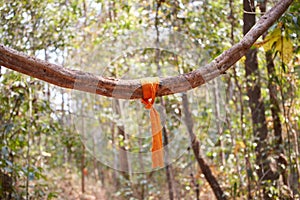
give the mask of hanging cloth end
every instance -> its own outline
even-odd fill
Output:
[[[141,79],[142,89],[143,93],[143,97],[141,100],[143,104],[144,104],[146,109],[151,109],[150,112],[151,127],[152,133],[152,168],[163,167],[164,167],[164,162],[163,158],[164,156],[163,152],[162,133],[162,128],[159,113],[154,109],[156,108],[152,107],[155,101],[156,93],[158,88],[159,82],[159,78],[157,77],[151,77],[149,78]]]

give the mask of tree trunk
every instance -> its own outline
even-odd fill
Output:
[[[156,33],[156,42],[155,59],[155,63],[157,67],[157,72],[158,76],[161,76],[161,67],[159,62],[160,60],[160,55],[161,53],[159,43],[160,43],[159,22],[158,13],[162,2],[161,0],[157,0],[156,3],[155,25]],[[165,166],[166,174],[168,185],[169,194],[169,198],[170,200],[174,200],[176,195],[173,193],[177,193],[175,191],[174,183],[174,179],[172,171],[172,166],[170,163],[168,166],[168,154],[169,156],[168,148],[165,148],[164,154]],[[162,130],[163,138],[163,146],[167,146],[168,144],[168,139],[167,130],[165,126],[164,125]],[[162,97],[160,97],[161,106],[165,109],[165,106],[164,101]]]
[[[267,141],[268,131],[266,123],[265,112],[265,108],[262,100],[261,91],[260,77],[258,69],[257,53],[257,49],[250,49],[246,54],[246,59],[245,63],[247,84],[247,94],[249,98],[249,104],[251,111],[253,130],[253,134],[255,138],[255,142],[257,145],[255,150],[256,152],[256,163],[259,167],[257,170],[259,181],[259,185],[265,180],[267,181],[277,179],[276,174],[274,174],[267,162],[268,155],[266,147],[267,145]],[[255,11],[254,0],[243,0],[244,9],[243,22],[244,20],[243,31],[244,35],[246,35],[250,29],[254,26],[255,22]],[[269,199],[266,191],[266,187],[263,186],[264,195],[263,193],[264,199]]]
[[[285,156],[283,147],[282,128],[282,124],[280,120],[280,104],[277,95],[276,77],[277,77],[274,63],[271,50],[265,53],[265,54],[267,66],[268,78],[268,84],[270,103],[271,110],[273,122],[273,127],[275,139],[274,146],[274,152],[276,152],[276,158],[278,171],[282,176],[283,183],[287,186],[289,186],[288,177],[287,167],[288,163]],[[266,12],[267,2],[268,1],[264,1],[260,3],[260,9],[262,13]],[[264,38],[266,34],[262,36]]]
[[[126,143],[125,145],[126,138],[125,129],[124,125],[120,124],[117,124],[117,131],[118,135],[117,140],[119,141],[116,141],[118,145],[116,145],[120,148],[119,153],[120,170],[121,170],[123,175],[125,179],[129,181],[129,164],[128,160],[127,151],[125,147]],[[118,116],[121,118],[122,116],[120,101],[121,100],[115,99],[114,100],[115,106],[115,110]]]
[[[174,186],[174,179],[172,167],[172,164],[168,164],[168,154],[169,156],[168,148],[165,148],[164,154],[165,153],[164,157],[165,163],[165,167],[167,180],[169,193],[169,199],[172,200],[176,199],[176,190]],[[167,146],[169,142],[168,141],[168,136],[166,126],[164,125],[162,130],[163,138],[163,146]],[[158,69],[158,74],[161,75],[161,69],[159,64],[160,56],[160,50],[158,49],[155,50],[156,59],[155,61]],[[165,111],[165,103],[162,97],[158,98],[160,99],[161,105]]]
[[[120,183],[118,179],[118,174],[116,170],[113,170],[112,175],[114,186],[114,188],[116,193],[119,189],[120,185]],[[112,140],[112,144],[116,146],[118,145],[118,138],[115,133],[115,129],[116,123],[114,122],[112,122],[111,128]],[[118,162],[117,151],[116,149],[112,150],[114,151],[114,161],[113,165],[114,169],[117,169],[118,168],[117,164]]]
[[[167,179],[169,192],[169,199],[172,200],[177,199],[176,196],[176,191],[174,183],[175,183],[174,180],[173,172],[172,168],[172,164],[167,164],[169,163],[168,158],[169,155],[168,148],[165,148],[164,154],[165,153],[164,157],[165,161],[165,167]],[[169,144],[168,137],[167,129],[166,128],[164,124],[162,131],[163,137],[163,146],[167,146]],[[164,109],[165,109],[165,105],[164,101],[162,97],[160,97],[161,104]]]
[[[225,195],[220,186],[216,178],[212,173],[208,165],[202,156],[200,152],[200,148],[199,141],[196,137],[193,131],[193,122],[191,114],[189,110],[189,108],[187,94],[184,93],[182,96],[182,102],[184,114],[184,120],[187,127],[188,133],[190,137],[191,142],[191,146],[193,150],[196,159],[205,177],[213,191],[215,195],[218,200],[224,200],[226,199]]]
[[[85,192],[85,145],[86,144],[82,143],[82,147],[81,164],[81,191],[83,195]],[[85,141],[86,138],[85,133],[85,126],[83,118],[83,107],[81,107],[81,116],[82,120],[81,121],[82,125],[81,123],[83,141]]]
[[[219,80],[215,79],[213,81],[213,92],[215,111],[214,110],[215,115],[217,130],[218,135],[219,139],[220,149],[220,154],[219,154],[221,162],[221,165],[225,166],[225,161],[224,146],[222,138],[221,139],[222,133],[222,126],[220,104],[220,94],[219,90],[220,90],[219,86],[218,81]]]
[[[1,171],[3,170],[0,170],[0,198],[3,199],[10,199],[12,198],[12,194],[14,190],[13,183],[13,178],[9,175],[6,174]],[[0,155],[1,157],[1,153]]]
[[[127,140],[125,132],[125,128],[123,124],[117,123],[117,135],[118,135],[115,141],[116,143],[119,159],[119,167],[120,173],[123,177],[125,181],[123,181],[124,184],[120,187],[126,187],[131,188],[130,173],[130,168],[126,146],[126,140]],[[119,117],[120,120],[122,117],[122,108],[121,103],[119,99],[113,99],[115,111]],[[126,198],[131,198],[131,194],[127,195],[126,194]]]

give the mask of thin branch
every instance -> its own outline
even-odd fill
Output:
[[[256,15],[261,14],[265,14],[265,12],[254,12],[244,11],[246,10],[242,11],[246,14],[251,14]]]
[[[26,55],[4,46],[5,45],[0,45],[0,65],[19,72],[61,87],[73,89],[97,94],[110,97],[125,99],[133,99],[142,98],[142,90],[140,80],[126,80],[111,78],[107,78],[95,75],[91,73],[69,69],[32,57]],[[171,77],[161,78],[159,88],[157,92],[157,96],[161,96],[184,92],[201,85],[210,80],[215,78],[224,73],[241,58],[261,35],[286,11],[293,0],[280,0],[273,8],[266,12],[252,29],[244,37],[241,41],[224,52],[210,63],[189,73]]]

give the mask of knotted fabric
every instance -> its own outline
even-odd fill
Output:
[[[145,108],[150,110],[151,129],[152,131],[152,150],[151,148],[152,156],[152,168],[163,167],[164,167],[163,153],[162,132],[162,127],[160,119],[160,116],[156,109],[153,106],[153,105],[155,101],[156,94],[158,87],[159,81],[160,80],[156,77],[152,78],[148,78],[144,79],[141,80],[143,95],[142,102],[145,106]]]

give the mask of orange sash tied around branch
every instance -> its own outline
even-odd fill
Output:
[[[142,102],[145,106],[146,109],[150,109],[151,131],[152,129],[152,150],[151,148],[152,154],[152,168],[163,167],[164,167],[163,154],[162,132],[162,128],[160,118],[160,116],[156,109],[153,106],[153,105],[155,101],[156,93],[158,88],[159,80],[156,76],[155,78],[149,78],[143,79],[141,80],[143,95]]]

